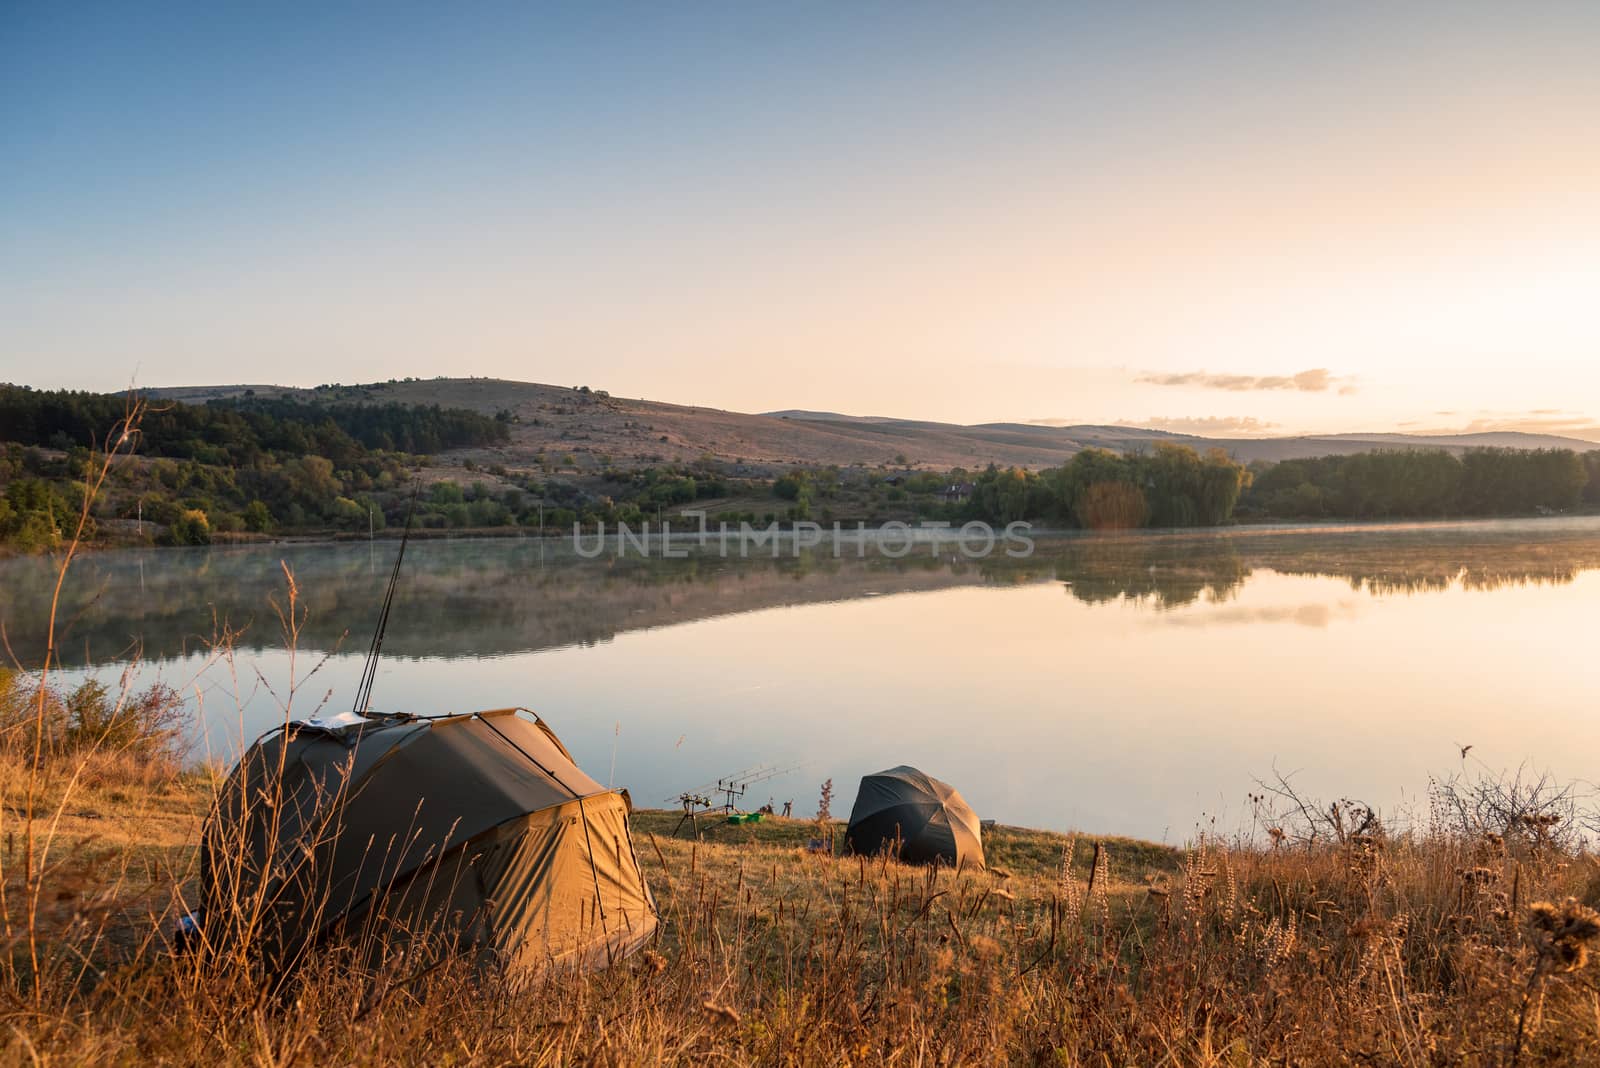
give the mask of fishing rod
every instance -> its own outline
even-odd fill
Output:
[[[378,620],[363,669],[352,711],[356,715],[364,715],[370,705],[370,698],[382,645],[398,581],[421,485],[420,477],[414,484],[408,507],[405,524],[397,555],[382,604]]]
[[[676,835],[685,822],[691,823],[698,837],[698,815],[710,813],[717,806],[731,816],[736,810],[736,802],[743,798],[749,786],[793,773],[805,765],[805,760],[782,766],[764,762],[717,780],[715,785],[708,784],[665,799],[682,805],[682,814],[672,833]],[[720,805],[715,805],[708,795],[713,793],[725,795]]]
[[[766,769],[769,765],[764,762],[712,782],[706,783],[691,789],[689,792],[695,794],[703,794],[721,791],[723,782],[735,781]],[[670,801],[675,800],[675,797],[669,797],[664,800]]]
[[[781,767],[763,763],[753,768],[719,780],[715,790],[725,796],[722,808],[731,815],[736,810],[736,802],[744,797],[749,786],[788,774],[803,766],[803,762]]]
[[[743,785],[752,785],[790,774],[799,770],[807,763],[802,761],[781,767],[776,767],[764,770],[752,777],[743,778]]]

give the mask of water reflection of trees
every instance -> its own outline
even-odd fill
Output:
[[[1076,548],[1057,566],[1057,575],[1076,599],[1093,604],[1122,599],[1140,600],[1162,609],[1176,608],[1201,600],[1226,601],[1236,594],[1249,576],[1250,568],[1229,545],[1203,542],[1174,552],[1171,546],[1157,546],[1132,538],[1102,544],[1093,542]]]
[[[1353,590],[1375,596],[1440,592],[1455,586],[1474,592],[1490,592],[1509,587],[1535,585],[1562,585],[1574,581],[1584,568],[1576,567],[1553,567],[1546,571],[1537,571],[1463,567],[1454,573],[1432,570],[1415,573],[1390,573],[1349,577]],[[1318,575],[1322,572],[1297,570],[1285,573],[1305,575]]]
[[[701,553],[673,559],[628,557],[587,560],[532,541],[428,542],[412,545],[394,607],[385,653],[403,657],[495,656],[555,646],[603,642],[635,630],[774,607],[964,586],[1057,583],[1075,600],[1093,605],[1128,599],[1159,609],[1232,599],[1257,570],[1340,579],[1367,595],[1421,594],[1452,588],[1487,591],[1528,584],[1559,585],[1600,564],[1600,524],[1549,533],[1484,529],[1286,533],[1241,530],[1229,534],[1131,535],[1038,539],[1035,554],[1021,560],[998,554],[975,561],[950,550],[933,556],[924,547],[901,559],[815,551],[773,559],[769,550],[743,558]],[[171,658],[202,647],[220,621],[242,630],[242,648],[278,647],[282,640],[271,599],[283,596],[282,560],[294,570],[306,616],[301,642],[310,650],[363,649],[394,551],[391,546],[312,546],[100,554],[79,560],[63,604],[67,663],[111,660],[138,646],[151,658]],[[41,646],[52,576],[44,560],[0,562],[0,620],[11,648],[26,662]]]
[[[1254,565],[1293,575],[1343,577],[1355,591],[1377,596],[1437,592],[1456,587],[1477,593],[1531,585],[1559,586],[1573,582],[1580,573],[1600,566],[1600,539],[1563,539],[1553,542],[1494,539],[1468,544],[1452,543],[1436,536],[1399,540],[1383,546],[1355,544],[1351,537],[1316,554],[1275,546],[1252,556]]]
[[[723,557],[584,559],[527,541],[417,543],[409,549],[385,642],[385,654],[402,657],[495,656],[541,648],[609,641],[622,632],[765,608],[965,585],[978,581],[970,569],[938,559],[835,559],[831,555]],[[293,570],[305,619],[299,636],[303,648],[364,650],[392,558],[393,545],[369,556],[366,547],[299,546],[274,549],[182,550],[100,554],[78,561],[64,596],[62,656],[69,665],[117,659],[138,648],[148,658],[171,658],[201,649],[223,625],[238,632],[237,646],[249,650],[282,646],[282,634],[273,601],[282,602],[285,563]],[[0,618],[15,654],[26,663],[41,647],[53,577],[41,560],[13,560],[0,564]]]
[[[1200,600],[1223,601],[1234,595],[1248,577],[1249,568],[1225,539],[1191,539],[1183,547],[1145,535],[1125,535],[1081,537],[1039,543],[1036,555],[1022,560],[994,556],[978,562],[983,581],[996,585],[1059,580],[1071,596],[1090,605],[1127,599],[1145,602],[1159,608],[1176,608]]]

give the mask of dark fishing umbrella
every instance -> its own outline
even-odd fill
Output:
[[[955,788],[911,766],[901,766],[865,776],[861,782],[846,833],[852,852],[870,856],[895,849],[899,859],[907,863],[922,864],[943,863],[955,868],[970,867],[982,870],[985,866],[979,819]]]

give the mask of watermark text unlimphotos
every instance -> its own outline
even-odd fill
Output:
[[[835,522],[829,526],[802,520],[783,526],[775,521],[759,527],[748,522],[708,524],[704,511],[687,511],[679,514],[699,524],[696,528],[674,531],[670,522],[663,522],[656,531],[645,521],[638,532],[621,522],[609,529],[602,521],[595,532],[586,534],[576,522],[573,528],[573,547],[580,557],[596,558],[609,551],[616,556],[686,558],[693,548],[722,556],[783,555],[799,556],[803,551],[824,549],[837,558],[852,553],[863,558],[871,551],[886,558],[903,558],[920,549],[935,557],[952,546],[967,558],[978,559],[1000,552],[1011,558],[1031,557],[1034,547],[1030,522],[1014,521],[998,530],[987,522],[973,521],[957,526],[947,521],[923,521],[914,526],[897,520],[869,528],[865,523],[846,525]]]

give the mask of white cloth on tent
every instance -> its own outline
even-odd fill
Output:
[[[371,718],[363,716],[352,711],[347,711],[330,716],[291,721],[291,725],[329,732],[335,732],[373,722]]]

